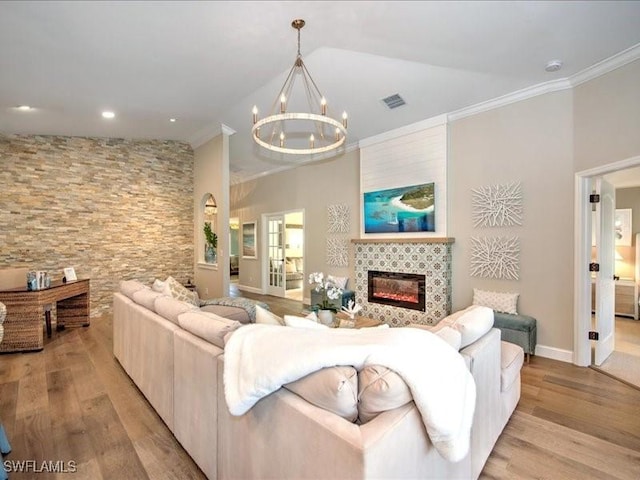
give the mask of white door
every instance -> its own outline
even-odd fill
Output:
[[[615,267],[615,239],[614,232],[615,210],[615,190],[613,186],[602,178],[596,178],[595,183],[595,193],[600,195],[600,201],[596,203],[595,228],[596,261],[599,265],[599,271],[595,273],[595,292],[596,298],[593,330],[599,333],[599,341],[593,341],[592,363],[598,367],[607,359],[614,349],[615,310],[615,283],[614,279]]]
[[[278,214],[276,215],[266,215],[267,231],[267,243],[266,247],[267,254],[266,258],[267,264],[265,270],[268,276],[267,285],[267,294],[276,296],[285,297],[285,261],[284,257],[285,237],[285,224],[284,215]]]

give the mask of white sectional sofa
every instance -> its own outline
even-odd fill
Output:
[[[501,342],[499,330],[486,326],[486,310],[466,309],[447,325],[460,331],[460,353],[472,375],[476,391],[476,402],[468,454],[457,463],[445,460],[430,441],[420,414],[411,397],[397,401],[403,394],[396,374],[388,371],[375,380],[377,391],[393,394],[372,415],[370,401],[365,417],[362,390],[364,370],[358,372],[350,366],[327,368],[285,386],[261,399],[245,415],[235,416],[229,412],[224,392],[225,341],[240,324],[198,311],[196,307],[152,291],[137,281],[122,281],[120,291],[114,294],[113,343],[114,354],[124,369],[186,450],[209,479],[279,479],[452,478],[469,479],[478,477],[496,441],[514,410],[520,396],[520,371],[524,356],[521,347]],[[473,318],[484,315],[484,327],[477,329]],[[423,368],[438,368],[437,363]]]

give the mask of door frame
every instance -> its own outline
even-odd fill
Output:
[[[281,215],[283,218],[283,232],[285,236],[284,240],[286,243],[286,215],[299,212],[302,213],[303,221],[303,260],[306,253],[306,212],[304,208],[294,208],[289,210],[265,213],[261,214],[261,223],[265,227],[261,229],[260,240],[262,249],[265,253],[262,267],[261,290],[262,294],[268,294],[269,288],[269,265],[268,242],[268,217],[277,216]],[[285,265],[283,264],[283,273],[284,295],[280,298],[286,298],[286,272],[284,272]],[[286,257],[286,245],[285,243],[284,253]],[[304,281],[303,283],[303,290],[304,288]]]
[[[591,205],[588,198],[591,191],[592,178],[628,168],[640,166],[640,156],[635,156],[624,160],[575,173],[574,186],[574,335],[573,364],[588,367],[591,363],[591,342],[588,338],[588,333],[591,328],[591,277],[588,267],[591,257]]]

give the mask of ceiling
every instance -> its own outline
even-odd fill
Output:
[[[570,77],[640,43],[640,2],[592,1],[511,2],[329,1],[261,2],[151,1],[104,2],[4,1],[0,3],[0,132],[7,133],[167,139],[186,141],[196,147],[221,130],[223,125],[235,131],[230,140],[230,169],[234,183],[314,159],[274,157],[261,154],[250,138],[252,105],[270,109],[296,56],[297,32],[290,26],[292,19],[303,18],[308,23],[301,32],[301,52],[308,69],[329,103],[330,113],[349,112],[348,149],[359,140],[442,114],[453,112],[520,90]],[[407,105],[389,111],[380,99],[398,93]],[[549,74],[544,67],[552,59],[563,60],[563,69]],[[100,116],[103,110],[113,110],[117,117],[108,121]],[[27,104],[35,109],[21,112],[14,107]]]

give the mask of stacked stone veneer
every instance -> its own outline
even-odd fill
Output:
[[[120,279],[137,279],[149,284],[156,278],[165,278],[170,275],[183,282],[193,277],[194,252],[193,229],[193,150],[183,142],[47,136],[0,135],[0,183],[2,187],[0,198],[0,268],[21,266],[51,272],[54,279],[61,279],[63,267],[74,267],[78,278],[91,278],[91,317],[110,310],[114,293]]]
[[[419,240],[391,242],[375,242],[354,240],[355,270],[355,291],[357,302],[363,306],[362,315],[382,321],[394,327],[404,326],[413,323],[434,325],[451,311],[451,244],[445,239],[440,243],[433,243],[433,239],[423,244]],[[425,274],[425,312],[368,302],[368,270],[418,274]]]

